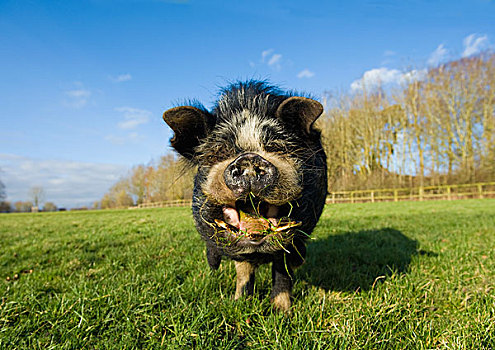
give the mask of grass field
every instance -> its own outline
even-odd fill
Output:
[[[37,349],[63,348],[76,349],[218,348],[235,349],[444,349],[495,349],[495,199],[443,202],[414,202],[328,205],[308,247],[308,257],[305,265],[296,272],[292,315],[284,315],[272,311],[269,299],[271,272],[267,265],[259,270],[254,298],[232,301],[235,287],[235,271],[233,262],[223,261],[219,271],[210,271],[205,258],[204,246],[193,226],[190,210],[186,208],[0,215],[0,348]]]

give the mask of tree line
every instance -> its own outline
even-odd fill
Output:
[[[329,191],[359,189],[409,187],[488,181],[495,179],[495,54],[485,53],[474,57],[463,58],[426,70],[423,79],[406,81],[402,86],[394,88],[375,88],[367,91],[365,85],[359,93],[334,96],[329,94],[325,95],[326,113],[321,122],[328,162]]]
[[[128,175],[122,178],[110,188],[100,201],[94,204],[94,208],[102,208],[100,209],[127,207],[144,203],[164,201],[177,199],[192,198],[192,194],[193,170],[188,167],[171,154],[168,154],[161,157],[157,162],[153,162],[147,165],[139,165],[132,168]]]
[[[429,68],[418,78],[411,74],[398,86],[367,86],[364,80],[360,90],[341,94],[325,93],[323,100],[325,112],[318,122],[321,130],[328,162],[328,191],[381,188],[394,188],[490,181],[495,180],[495,53],[484,53]],[[138,165],[112,187],[95,206],[102,208],[125,207],[141,203],[192,198],[193,170],[183,166],[177,158],[170,154],[162,157],[156,164]]]
[[[46,211],[44,212],[54,211],[58,210],[57,206],[52,202],[44,202],[45,193],[42,187],[37,186],[30,188],[29,195],[32,200],[24,201],[17,201],[13,203],[6,200],[7,195],[6,194],[5,186],[0,179],[0,213],[21,212]]]

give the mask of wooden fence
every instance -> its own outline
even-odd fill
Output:
[[[326,204],[347,203],[381,202],[388,201],[413,201],[436,200],[450,200],[476,198],[495,198],[495,182],[484,183],[434,186],[411,188],[380,189],[330,192],[326,199]],[[192,199],[180,199],[178,200],[173,200],[140,204],[128,209],[167,207],[187,207],[192,205]]]
[[[369,202],[392,201],[401,201],[448,200],[476,198],[495,198],[495,182],[484,183],[451,185],[432,186],[412,188],[380,189],[347,191],[330,192],[327,198],[327,203],[358,203]]]
[[[192,205],[192,200],[190,199],[177,199],[179,200],[174,200],[155,202],[144,203],[138,204],[139,205],[133,207],[129,207],[129,209],[149,208],[164,207],[187,207]]]

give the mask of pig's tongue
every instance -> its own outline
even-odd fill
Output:
[[[240,224],[239,215],[236,209],[232,207],[223,206],[223,217],[225,222],[239,229],[240,228]]]
[[[233,207],[227,206],[223,206],[223,217],[225,222],[237,228],[242,231],[247,232],[261,232],[266,230],[270,227],[268,220],[270,221],[273,226],[277,226],[278,222],[275,216],[277,215],[278,211],[277,206],[270,206],[267,211],[266,218],[260,217],[253,215],[247,214],[243,212],[239,212]]]

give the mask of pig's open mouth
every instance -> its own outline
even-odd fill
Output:
[[[280,206],[278,206],[268,203],[253,196],[251,196],[245,200],[239,200],[234,203],[222,206],[223,219],[214,219],[218,231],[224,231],[237,241],[243,241],[250,244],[258,245],[262,243],[270,237],[283,237],[289,235],[290,228],[299,227],[302,223],[289,218],[293,207],[290,203]]]

